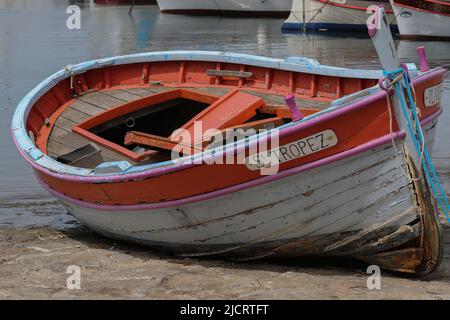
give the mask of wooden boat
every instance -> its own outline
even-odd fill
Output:
[[[13,139],[21,155],[32,167],[41,185],[59,199],[71,214],[97,232],[112,237],[140,243],[185,257],[216,256],[238,259],[254,259],[269,256],[342,256],[360,259],[387,269],[426,275],[438,266],[442,252],[437,208],[426,183],[409,177],[418,174],[419,170],[407,148],[408,136],[394,103],[388,108],[386,93],[377,84],[383,72],[376,70],[355,70],[321,65],[315,60],[298,57],[278,59],[220,52],[174,51],[136,54],[92,61],[68,67],[53,74],[23,98],[14,115],[12,125]],[[407,68],[415,91],[427,149],[431,152],[438,118],[442,111],[440,103],[444,68],[418,70],[412,63]],[[218,129],[220,135],[232,129],[255,129],[254,134],[211,147],[210,142],[194,134],[212,128]],[[194,132],[193,138],[175,140],[186,132]],[[183,147],[175,151],[182,156],[172,160],[176,145]],[[268,149],[254,147],[268,143]],[[204,128],[195,128],[200,121]]]
[[[233,0],[156,0],[162,13],[188,14],[221,15],[246,16],[269,17],[279,17],[286,18],[289,14],[292,4],[292,0],[261,1],[259,0],[241,0],[237,1]]]
[[[450,39],[450,2],[443,0],[439,1],[429,0],[390,0],[396,15],[400,34],[402,38],[435,38]]]
[[[287,20],[282,24],[282,31],[344,31],[353,32],[358,31],[367,32],[367,27],[366,23],[369,17],[367,9],[370,5],[375,6],[382,5],[388,7],[388,20],[393,31],[397,31],[395,17],[390,7],[388,0],[331,0],[293,0],[291,12]]]

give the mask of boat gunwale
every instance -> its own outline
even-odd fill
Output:
[[[218,58],[217,54],[224,54],[219,52],[180,51],[162,52],[130,55],[112,58],[103,59],[86,62],[72,67],[70,73],[67,68],[59,71],[42,82],[26,95],[19,104],[13,116],[12,131],[13,140],[22,157],[36,170],[55,178],[74,182],[95,183],[121,182],[131,180],[153,177],[195,166],[191,163],[175,163],[171,160],[167,163],[158,163],[153,165],[133,166],[134,171],[124,172],[117,174],[92,175],[92,170],[65,165],[60,163],[41,152],[32,142],[25,130],[25,120],[34,104],[42,95],[58,83],[74,74],[97,68],[105,67],[117,63],[119,59],[126,60],[119,64],[143,62],[149,61],[129,61],[157,55],[165,55],[164,61],[170,61],[169,55],[181,55],[183,60],[187,59],[186,55],[209,55]],[[291,134],[301,129],[307,128],[325,120],[332,119],[346,113],[362,107],[379,99],[385,98],[385,93],[380,91],[361,99],[342,105],[332,106],[305,118],[301,121],[294,123],[289,123],[282,126],[279,133],[280,137]],[[324,67],[339,70],[352,70],[338,67],[321,66],[316,64],[301,64],[289,63],[285,60],[238,54],[231,54],[236,60],[227,62],[234,63],[250,64],[246,62],[242,62],[239,58],[255,58],[268,63],[277,61],[279,70],[282,63],[299,66],[309,69]],[[443,67],[438,67],[415,78],[412,82],[416,85],[447,71]],[[224,147],[217,148],[222,150],[222,154],[234,153],[247,147],[249,143],[260,142],[258,135],[248,140],[241,141],[236,148],[229,150]],[[206,152],[213,153],[216,158],[216,149]],[[353,70],[356,73],[366,70]],[[230,54],[226,54],[225,58],[230,58]],[[192,58],[187,60],[198,60]],[[264,66],[268,68],[275,66]]]

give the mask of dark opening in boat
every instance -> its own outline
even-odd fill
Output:
[[[136,131],[148,134],[169,138],[173,131],[179,128],[203,110],[207,108],[209,104],[183,98],[176,99],[140,109],[102,123],[88,130],[104,139],[131,150],[136,149],[136,147],[142,147],[135,143],[128,145],[124,143],[126,134],[131,131]]]

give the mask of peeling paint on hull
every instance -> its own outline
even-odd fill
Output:
[[[420,237],[422,226],[413,185],[404,174],[408,169],[402,152],[396,157],[392,143],[387,143],[372,150],[280,180],[207,201],[168,208],[144,211],[111,212],[82,207],[63,201],[69,212],[96,231],[108,236],[146,244],[158,249],[185,256],[203,256],[218,255],[227,257],[251,259],[274,255],[279,256],[345,256],[359,258],[367,261],[369,256],[409,243]],[[430,149],[434,140],[435,122],[428,125],[425,130]],[[401,150],[401,141],[397,141],[397,150]]]

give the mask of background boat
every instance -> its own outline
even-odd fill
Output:
[[[436,38],[445,38],[450,40],[450,1],[417,0],[390,0],[397,18],[399,31],[402,38],[419,38],[423,37]]]
[[[292,0],[218,0],[157,0],[161,12],[168,13],[195,14],[212,14],[235,15],[243,15],[267,17],[286,17],[288,16],[292,6]]]
[[[391,29],[396,30],[396,23],[388,1],[381,0],[377,1],[367,0],[294,0],[291,13],[287,20],[283,23],[282,30],[287,31],[318,30],[341,31],[367,31],[367,27],[366,23],[369,16],[367,8],[372,5],[383,5],[388,7],[387,13]]]

